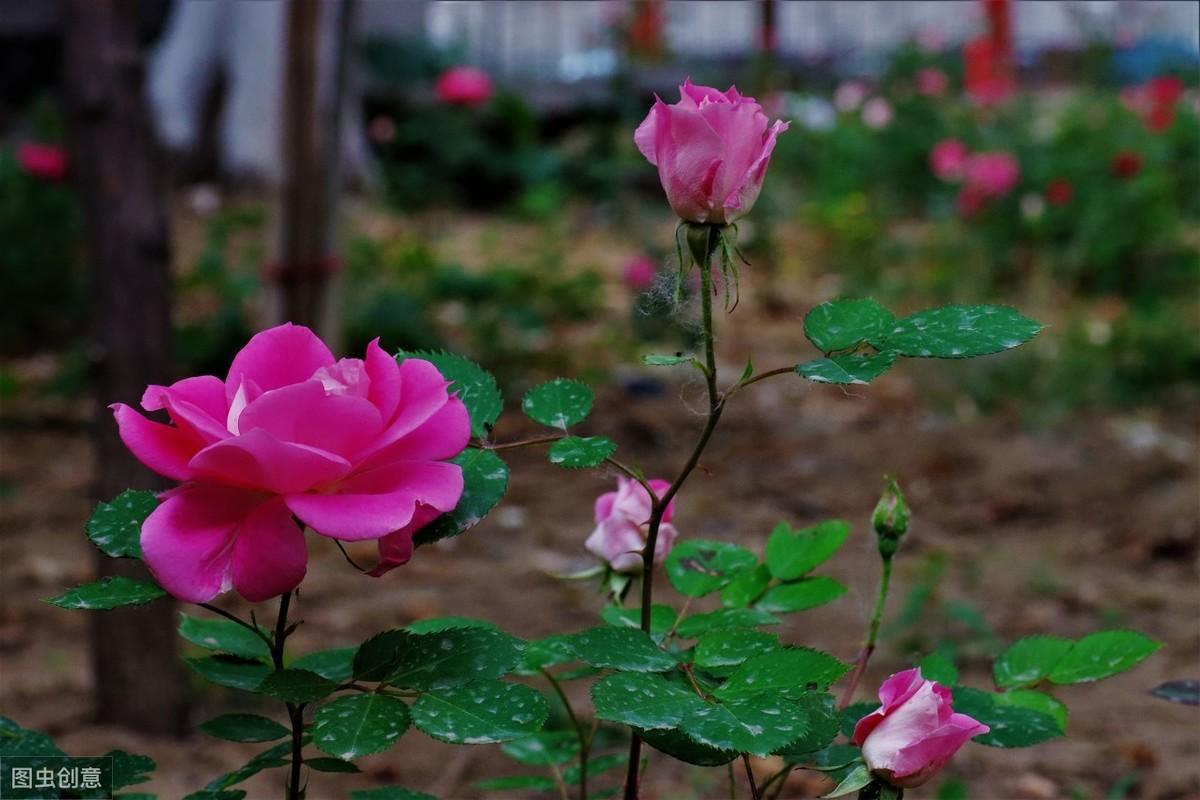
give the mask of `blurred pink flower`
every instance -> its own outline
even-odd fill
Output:
[[[863,105],[862,114],[862,119],[865,125],[871,129],[878,130],[885,128],[891,123],[894,117],[893,107],[887,99],[882,97],[873,97]]]
[[[492,81],[488,73],[479,68],[466,66],[457,66],[447,70],[439,76],[435,84],[435,93],[442,102],[453,105],[478,106],[486,104],[492,95],[493,87]]]
[[[657,266],[654,260],[645,255],[640,255],[630,260],[625,266],[623,273],[623,279],[626,286],[634,291],[640,292],[650,287],[654,282],[657,272]]]
[[[944,95],[948,87],[949,79],[942,70],[934,68],[925,68],[918,71],[916,78],[917,89],[920,94],[932,97],[940,97]]]
[[[16,156],[19,167],[28,175],[45,181],[56,182],[62,181],[67,177],[69,161],[65,149],[56,145],[33,142],[25,142],[18,146]]]
[[[851,80],[841,83],[834,92],[833,101],[835,108],[840,112],[846,113],[857,110],[868,97],[869,91],[865,83]]]
[[[618,491],[605,493],[596,499],[595,516],[596,527],[585,543],[587,549],[608,563],[615,572],[636,573],[643,569],[642,551],[645,547],[651,510],[651,498],[645,488],[637,481],[618,475]],[[679,535],[672,523],[674,504],[673,500],[665,511],[657,538],[654,557],[655,563],[661,563],[673,546]],[[656,479],[647,481],[655,493],[661,496],[671,486],[668,481]]]
[[[328,537],[347,541],[378,540],[381,560],[375,575],[408,560],[415,530],[458,505],[464,486],[461,467],[448,461],[465,448],[471,431],[464,403],[447,391],[448,382],[431,362],[409,358],[399,363],[372,341],[363,359],[337,359],[309,328],[285,324],[256,334],[234,358],[226,378],[200,376],[146,389],[140,404],[146,412],[165,410],[171,424],[155,422],[122,403],[111,405],[123,443],[147,467],[182,484],[164,493],[141,529],[141,544],[146,564],[166,591],[188,602],[205,602],[232,588],[254,603],[296,588],[306,573],[307,549],[301,523]]]
[[[936,177],[945,182],[957,182],[964,177],[966,164],[969,154],[967,147],[958,139],[945,139],[936,144],[930,153],[929,159],[930,167]]]
[[[915,668],[891,675],[881,686],[879,693],[882,707],[858,720],[853,732],[853,742],[861,747],[863,759],[874,775],[896,786],[910,788],[924,784],[940,771],[961,747],[974,737],[988,732],[990,727],[967,715],[953,712],[951,691],[947,687],[922,678],[920,670]]]
[[[777,136],[788,129],[788,122],[778,121],[769,126],[767,117],[755,99],[743,96],[733,87],[722,93],[714,88],[694,85],[688,79],[680,88],[680,101],[669,106],[659,98],[633,136],[638,149],[650,163],[656,166],[670,205],[679,217],[688,222],[723,224],[730,223],[749,212],[758,198]]]
[[[982,198],[989,199],[1002,197],[1014,188],[1019,178],[1020,172],[1019,165],[1015,157],[1007,152],[997,151],[990,151],[971,155],[967,159],[965,167],[965,182],[979,192]]]

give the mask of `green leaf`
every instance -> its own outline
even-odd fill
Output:
[[[517,674],[526,675],[537,675],[544,669],[577,660],[568,635],[554,635],[540,640],[532,641],[526,643],[522,662],[516,670]]]
[[[798,579],[833,556],[847,539],[850,529],[846,522],[839,520],[829,520],[810,528],[794,532],[786,522],[778,523],[768,538],[765,555],[765,561],[772,575],[779,580],[786,581]]]
[[[579,738],[574,732],[557,731],[553,732],[542,732],[504,743],[500,747],[506,755],[523,764],[538,766],[563,764],[576,756],[580,750]]]
[[[679,354],[675,355],[661,354],[646,354],[641,357],[643,364],[650,366],[676,366],[686,364],[698,364],[695,358],[691,356]]]
[[[182,800],[243,800],[247,795],[247,791],[230,789],[228,790],[214,791],[202,790],[186,795]]]
[[[143,783],[150,780],[149,773],[153,772],[157,765],[153,759],[144,755],[132,754],[119,750],[113,750],[104,754],[101,758],[112,759],[112,789],[116,791],[131,785]]]
[[[738,573],[721,591],[720,595],[723,606],[733,608],[743,608],[748,606],[760,597],[771,582],[771,573],[765,564],[760,564],[753,569]]]
[[[850,772],[833,791],[822,797],[829,798],[835,798],[847,795],[864,788],[873,781],[871,773],[865,765],[859,765]]]
[[[1048,675],[1050,681],[1060,684],[1070,684],[1094,681],[1112,676],[1129,669],[1150,656],[1161,647],[1161,643],[1134,631],[1114,630],[1094,633],[1084,637],[1076,642],[1061,660],[1056,663]]]
[[[271,654],[265,641],[248,629],[229,620],[221,619],[203,619],[182,614],[178,632],[182,638],[205,649],[226,653],[250,659],[269,659]]]
[[[997,695],[966,687],[959,686],[953,689],[953,707],[955,712],[965,714],[989,726],[991,730],[987,733],[974,737],[973,741],[984,745],[1002,748],[1028,747],[1063,735],[1062,728],[1054,716],[1025,707],[996,703]]]
[[[8,717],[0,716],[0,757],[29,757],[34,756],[65,757],[65,753],[57,747],[49,735],[39,731],[23,728]]]
[[[820,350],[825,353],[853,348],[865,342],[874,343],[894,327],[895,321],[893,314],[874,300],[869,298],[859,299],[841,299],[825,302],[812,309],[805,317],[803,325],[806,337]]]
[[[943,685],[951,687],[958,683],[959,672],[953,661],[942,653],[936,652],[923,657],[917,664],[922,678],[933,681]]]
[[[548,460],[553,464],[568,468],[592,468],[604,462],[617,448],[616,443],[606,437],[596,436],[587,437],[567,436],[555,442],[548,451]]]
[[[1162,683],[1149,692],[1154,696],[1172,702],[1192,706],[1200,706],[1200,680],[1176,680]]]
[[[363,756],[381,752],[394,745],[411,724],[407,705],[398,699],[374,692],[364,692],[338,698],[320,708],[314,716],[311,731],[314,745],[323,752],[343,760],[353,760]]]
[[[343,682],[349,680],[353,675],[353,668],[354,660],[359,648],[353,646],[314,652],[303,656],[290,663],[291,668],[308,670],[336,682]]]
[[[759,609],[743,608],[727,608],[711,612],[691,615],[680,622],[676,630],[677,635],[683,638],[695,638],[715,629],[741,627],[752,627],[779,624],[780,620],[773,615]]]
[[[337,690],[337,684],[318,674],[307,670],[297,669],[285,669],[269,673],[258,687],[257,691],[287,702],[304,703],[315,701],[327,696]]]
[[[99,503],[86,524],[87,535],[96,547],[107,556],[115,558],[125,557],[141,559],[140,532],[143,522],[158,505],[157,497],[154,492],[145,490],[127,490],[108,503]]]
[[[520,790],[549,791],[556,787],[555,781],[549,777],[537,775],[509,776],[475,782],[473,785],[478,788],[490,791],[509,791]]]
[[[577,656],[583,661],[596,667],[616,669],[628,672],[665,672],[678,666],[678,660],[655,644],[649,635],[639,629],[618,627],[607,625],[576,633],[570,637],[571,644]]]
[[[222,686],[256,693],[261,683],[271,671],[270,667],[257,660],[253,661],[230,656],[219,655],[196,658],[183,658],[185,663],[207,681]]]
[[[453,511],[443,515],[418,531],[414,537],[414,544],[421,545],[458,535],[479,523],[502,499],[507,489],[509,478],[509,469],[506,463],[492,451],[474,448],[468,448],[450,461],[463,469],[464,491],[458,504]]]
[[[796,756],[821,749],[832,743],[839,733],[839,717],[833,697],[826,693],[807,692],[795,701],[805,710],[808,716],[809,728],[803,736],[776,753],[793,762]]]
[[[211,781],[204,789],[210,792],[220,792],[265,770],[290,765],[291,759],[292,741],[287,741],[276,745],[258,754],[240,768],[225,774]]]
[[[693,740],[710,747],[764,756],[784,747],[804,735],[809,729],[809,712],[797,704],[788,702],[770,693],[763,693],[724,701],[720,704],[704,704],[691,710],[680,723],[680,729]]]
[[[591,693],[597,718],[646,730],[675,728],[688,713],[704,705],[704,701],[690,688],[682,684],[669,681],[661,675],[644,673],[615,673],[599,680],[592,686]]]
[[[1053,636],[1037,635],[1021,639],[1015,642],[998,657],[993,666],[994,678],[997,686],[1006,688],[1033,685],[1045,679],[1053,669],[1071,649],[1073,644],[1071,640]]]
[[[1001,352],[1018,346],[1031,339],[1042,329],[1042,325],[1005,306],[968,305],[951,305],[925,310],[899,320],[877,345],[882,350],[889,350],[908,357],[965,358]]]
[[[705,669],[738,666],[750,658],[779,648],[778,635],[747,629],[733,629],[713,631],[701,637],[696,644],[693,661],[696,666]]]
[[[588,776],[596,776],[627,763],[627,756],[623,754],[610,754],[588,759]],[[578,784],[580,776],[580,770],[578,766],[573,766],[563,771],[563,781],[569,785]]]
[[[413,721],[417,728],[433,738],[453,744],[479,744],[500,742],[524,737],[539,730],[548,716],[548,704],[541,694],[527,686],[491,680],[430,691],[422,695],[411,709]]]
[[[591,412],[594,400],[592,391],[587,385],[575,380],[559,378],[542,384],[530,390],[522,400],[522,409],[527,416],[543,425],[564,430],[584,420]]]
[[[439,632],[409,636],[398,650],[391,669],[383,680],[395,686],[423,690],[498,678],[510,672],[521,662],[524,645],[520,640],[501,631],[487,628],[458,628]]]
[[[657,642],[661,642],[676,623],[678,615],[674,608],[663,604],[652,604],[651,611],[650,637]],[[640,608],[623,609],[617,606],[609,605],[602,609],[600,615],[604,622],[619,628],[629,628],[640,629]]]
[[[818,576],[794,582],[781,584],[770,589],[755,605],[757,609],[773,613],[797,612],[819,606],[831,602],[846,593],[847,587],[834,579],[822,576]]]
[[[336,758],[317,757],[313,758],[306,758],[303,763],[310,768],[319,772],[332,773],[357,773],[362,772],[355,764]]]
[[[366,640],[357,650],[353,660],[353,675],[355,679],[374,682],[386,680],[400,663],[401,654],[408,649],[417,635],[402,629],[396,629],[377,634]]]
[[[768,692],[784,697],[794,699],[813,689],[824,690],[848,671],[850,666],[823,652],[803,647],[789,647],[756,656],[748,660],[732,674],[726,682],[713,693],[721,700],[742,698]]]
[[[438,800],[438,798],[423,792],[397,787],[380,787],[368,789],[350,791],[350,800]]]
[[[466,408],[471,422],[472,434],[480,438],[487,437],[503,409],[502,397],[494,377],[477,364],[464,357],[443,351],[400,351],[396,357],[401,364],[407,358],[415,358],[430,361],[450,384],[449,390],[461,400]]]
[[[61,608],[76,610],[108,610],[125,606],[142,605],[165,596],[166,592],[153,581],[128,578],[124,576],[108,576],[97,581],[77,587],[46,601]]]
[[[879,353],[860,355],[853,354],[837,355],[813,360],[796,365],[795,371],[802,377],[815,382],[845,385],[865,385],[886,372],[896,361],[896,352],[884,351]]]
[[[415,621],[404,627],[404,629],[414,634],[421,634],[434,633],[453,629],[476,628],[481,628],[499,631],[501,629],[497,625],[489,621],[475,618],[459,616],[444,616]]]
[[[737,753],[730,750],[723,750],[707,746],[694,741],[680,731],[673,729],[645,730],[641,733],[645,741],[654,748],[683,762],[699,766],[712,767],[725,765],[737,757]]]
[[[211,736],[235,742],[268,742],[290,735],[290,731],[279,723],[264,717],[251,714],[235,713],[218,716],[201,724],[200,729]]]
[[[687,597],[700,597],[722,588],[741,572],[751,569],[759,562],[757,556],[747,549],[725,542],[690,539],[678,543],[668,554],[665,564],[667,575],[674,588]]]
[[[1062,702],[1047,694],[1033,690],[1017,689],[993,695],[994,702],[999,706],[1004,706],[1024,708],[1048,715],[1054,719],[1062,733],[1066,733],[1068,714],[1067,708]]]

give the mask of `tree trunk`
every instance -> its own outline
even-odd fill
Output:
[[[138,38],[138,0],[70,0],[66,5],[65,82],[68,104],[73,169],[83,201],[92,266],[94,367],[94,391],[98,402],[95,435],[99,476],[96,488],[98,499],[108,500],[128,487],[159,488],[162,483],[131,456],[120,440],[107,405],[114,401],[137,402],[148,383],[168,383],[171,371],[169,254],[164,174],[143,96],[143,55]],[[182,733],[186,719],[185,683],[177,657],[174,602],[160,601],[149,606],[92,614],[91,636],[97,714],[101,721],[161,735]],[[146,575],[143,564],[129,559],[109,559],[97,554],[100,575]]]
[[[334,222],[337,195],[340,189],[340,145],[341,111],[346,74],[346,40],[352,19],[352,0],[324,3],[313,0],[293,0],[287,8],[282,150],[283,159],[278,211],[278,251],[269,278],[273,281],[271,307],[273,322],[288,321],[313,327],[331,344],[336,333],[333,297],[340,260],[336,256]]]

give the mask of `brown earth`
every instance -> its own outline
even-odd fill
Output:
[[[1165,703],[1146,694],[1161,682],[1200,674],[1198,415],[1194,406],[1083,416],[1048,429],[1028,430],[1011,415],[962,421],[929,410],[903,367],[869,387],[845,391],[781,377],[759,383],[737,398],[679,502],[677,526],[686,537],[728,539],[760,551],[768,531],[781,518],[799,526],[835,516],[853,522],[853,537],[823,571],[850,585],[851,593],[829,606],[790,617],[782,638],[853,658],[867,622],[878,566],[867,521],[885,473],[896,474],[907,491],[917,519],[900,555],[889,614],[892,619],[941,554],[948,564],[917,642],[909,632],[886,638],[858,692],[859,699],[939,635],[960,643],[964,683],[990,688],[987,658],[997,643],[946,614],[976,607],[1001,643],[1036,631],[1073,637],[1108,627],[1133,627],[1165,643],[1161,651],[1139,667],[1105,683],[1064,688],[1056,693],[1071,708],[1070,738],[1015,752],[969,745],[946,771],[968,781],[973,799],[1101,798],[1121,779],[1136,778],[1126,798],[1200,798],[1200,709]],[[0,602],[0,712],[27,726],[48,731],[67,752],[90,756],[116,747],[154,756],[159,768],[144,790],[179,798],[262,749],[194,735],[186,741],[150,740],[91,720],[85,617],[40,602],[91,576],[91,547],[82,533],[92,466],[81,400],[9,406],[0,436]],[[311,537],[312,559],[297,613],[305,622],[294,637],[298,652],[355,644],[374,632],[424,617],[453,614],[486,618],[528,639],[592,626],[603,600],[587,583],[567,583],[550,576],[590,565],[581,544],[591,528],[591,498],[610,487],[612,475],[557,470],[533,450],[511,452],[512,484],[499,510],[461,538],[421,550],[411,564],[378,580],[358,575],[321,537]],[[520,792],[486,794],[470,786],[485,777],[524,772],[491,746],[449,748],[410,731],[396,749],[362,760],[364,775],[311,775],[309,800],[343,797],[348,788],[398,784],[454,799],[523,796]],[[701,386],[667,381],[659,397],[636,398],[617,387],[603,390],[585,430],[618,440],[623,458],[658,476],[677,468],[700,428]],[[769,315],[748,298],[730,319],[719,347],[723,372],[735,377],[752,348],[760,370],[809,355],[798,325],[802,309]],[[724,770],[694,769],[653,754],[643,797],[705,800],[727,796]],[[277,711],[256,699],[196,684],[196,721],[230,710]],[[282,775],[277,770],[245,783],[251,798],[279,797]],[[829,788],[821,779],[798,775],[782,797],[811,798]],[[510,441],[531,432],[511,410],[501,421],[496,438]],[[655,592],[663,602],[679,602],[664,579]],[[586,685],[571,685],[573,701],[586,709]],[[619,783],[616,770],[594,781],[599,788]],[[908,796],[935,797],[936,782]]]

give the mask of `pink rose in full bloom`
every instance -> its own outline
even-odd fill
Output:
[[[1019,178],[1020,172],[1019,164],[1014,156],[1008,153],[999,151],[990,151],[971,155],[966,161],[964,173],[966,183],[973,188],[984,198],[989,199],[1002,197],[1012,190]]]
[[[961,180],[964,176],[969,152],[965,144],[956,139],[946,139],[941,141],[931,150],[929,159],[931,170],[941,181],[952,182]]]
[[[916,74],[916,86],[919,93],[926,96],[935,97],[944,96],[949,84],[948,78],[942,70],[935,68],[923,68]]]
[[[967,715],[953,712],[951,689],[922,678],[919,668],[893,674],[882,685],[878,694],[883,706],[858,721],[853,732],[853,742],[861,747],[864,760],[874,774],[896,786],[910,788],[922,785],[945,766],[962,745],[975,736],[988,732],[990,728]]]
[[[651,510],[650,494],[635,480],[618,476],[618,491],[606,493],[597,498],[595,506],[596,528],[586,541],[585,548],[607,562],[616,572],[639,573],[643,567],[642,552],[645,546]],[[674,508],[673,500],[665,511],[656,542],[654,561],[661,564],[680,534],[671,523]],[[671,484],[663,480],[649,480],[649,485],[660,497]]]
[[[182,484],[164,493],[141,529],[141,544],[146,564],[166,591],[188,602],[205,602],[232,587],[249,601],[261,601],[295,588],[306,574],[307,552],[301,522],[322,535],[346,541],[378,539],[381,559],[375,575],[409,560],[414,531],[457,506],[465,485],[460,467],[446,461],[464,450],[470,435],[469,417],[461,401],[447,392],[448,382],[429,361],[408,358],[399,364],[372,341],[363,359],[337,359],[310,329],[288,323],[256,334],[234,358],[226,378],[202,376],[183,379],[169,386],[149,385],[140,403],[147,412],[165,410],[172,424],[151,421],[123,403],[111,405],[124,443],[143,465]]]
[[[16,154],[17,162],[21,169],[30,176],[46,181],[57,182],[64,180],[68,172],[68,157],[66,152],[61,146],[32,142],[25,142],[18,146]]]
[[[661,182],[673,209],[685,222],[727,224],[748,213],[758,198],[777,136],[788,128],[788,122],[777,121],[771,126],[761,107],[753,98],[744,97],[733,87],[723,93],[713,88],[693,85],[688,79],[680,88],[681,101],[669,106],[658,98],[648,115],[635,132],[635,144],[649,162],[657,166]]]
[[[442,102],[453,105],[478,106],[485,105],[490,98],[493,90],[492,81],[488,73],[479,68],[466,66],[457,66],[447,70],[439,76],[435,84],[435,93]]]

